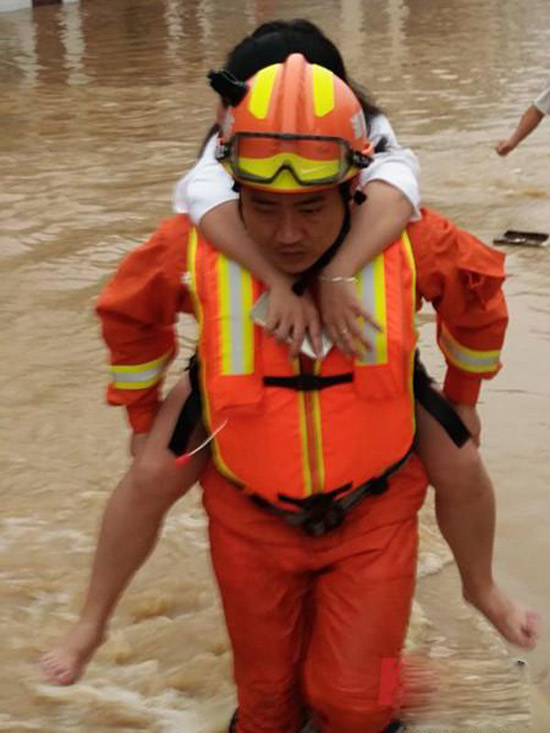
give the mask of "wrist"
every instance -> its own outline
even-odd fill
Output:
[[[448,399],[455,404],[475,406],[478,399],[482,381],[480,377],[467,375],[460,370],[449,364],[445,377],[443,392]]]
[[[334,278],[351,278],[355,276],[356,270],[350,264],[335,258],[330,263],[319,272],[319,279],[328,281]]]
[[[322,282],[331,283],[342,283],[353,284],[357,282],[357,277],[352,275],[353,276],[335,275],[329,275],[323,272],[318,275],[318,280]]]

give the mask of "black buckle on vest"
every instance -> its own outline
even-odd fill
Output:
[[[314,495],[303,500],[299,500],[279,495],[280,501],[295,505],[301,508],[299,513],[286,513],[286,521],[290,524],[298,524],[309,536],[319,537],[341,525],[345,517],[345,509],[335,498],[337,494],[349,488],[349,484],[336,491],[326,494]]]
[[[338,375],[326,376],[303,373],[291,377],[275,376],[264,376],[263,381],[264,385],[292,389],[298,391],[318,391],[338,384],[349,383],[353,381],[353,372]]]
[[[343,523],[345,516],[345,511],[338,503],[334,503],[323,509],[320,508],[319,514],[315,514],[306,520],[302,526],[303,530],[310,536],[315,537],[319,537],[332,530],[337,528]]]
[[[298,507],[298,511],[283,509],[279,506],[273,504],[257,494],[252,494],[248,497],[258,506],[280,517],[289,525],[301,529],[313,537],[319,537],[338,527],[344,522],[347,512],[368,496],[379,495],[385,492],[389,487],[389,478],[399,470],[408,460],[413,450],[412,445],[407,452],[381,475],[368,480],[351,490],[351,484],[346,484],[328,493],[322,494],[316,494],[305,499],[298,499],[278,493],[278,501]]]
[[[327,494],[318,494],[303,500],[292,499],[279,494],[279,500],[299,506],[301,511],[297,514],[292,515],[286,514],[286,521],[290,524],[297,524],[310,536],[319,537],[341,525],[345,518],[347,511],[368,495],[382,495],[388,488],[388,475],[383,475],[368,481],[357,487],[342,498],[337,498],[339,494],[349,490],[349,484]]]
[[[373,495],[380,495],[384,493],[388,488],[388,481],[387,477],[383,476],[374,479],[369,482],[369,493]]]

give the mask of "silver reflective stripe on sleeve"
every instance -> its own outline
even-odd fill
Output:
[[[480,373],[496,371],[500,364],[500,350],[488,351],[477,351],[463,346],[454,339],[443,323],[439,337],[439,345],[444,354],[453,365],[465,371],[473,373]]]
[[[141,364],[131,365],[111,365],[111,373],[114,387],[118,389],[125,389],[130,390],[145,389],[152,386],[161,380],[172,352],[168,352],[158,359]]]

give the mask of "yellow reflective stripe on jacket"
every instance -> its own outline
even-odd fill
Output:
[[[365,350],[363,356],[357,360],[359,364],[365,365],[386,364],[388,359],[387,346],[386,309],[386,296],[384,255],[380,254],[357,274],[356,290],[358,299],[364,307],[375,319],[381,327],[382,331],[377,331],[367,320],[361,319],[362,324],[361,328],[365,336],[373,346],[373,350]]]
[[[252,374],[254,366],[253,348],[254,324],[249,314],[253,304],[252,275],[237,264],[221,254],[218,259],[218,285],[220,322],[221,326],[220,343],[222,362],[221,373],[225,375],[235,375]]]
[[[198,242],[198,236],[196,228],[192,228],[189,233],[187,253],[187,270],[186,277],[188,281],[187,286],[194,304],[198,305],[196,277],[196,262]],[[197,319],[199,317],[197,313]]]
[[[325,488],[325,471],[322,432],[322,421],[320,399],[320,391],[314,390],[310,391],[300,391],[296,393],[298,404],[298,411],[302,459],[302,465],[304,488],[304,496],[307,497],[317,493],[322,493]],[[293,362],[293,370],[296,375],[300,373],[300,363],[296,358]],[[314,372],[317,376],[321,370],[321,362],[316,361],[314,367]]]
[[[320,398],[320,391],[313,391],[311,394],[313,405],[313,413],[315,434],[314,438],[315,442],[316,454],[315,459],[317,467],[317,472],[318,484],[317,490],[321,492],[325,489],[326,484],[322,427],[322,418]],[[317,360],[314,366],[314,374],[319,375],[321,371],[321,362]]]
[[[187,263],[188,271],[191,276],[191,284],[189,287],[199,328],[199,332],[202,332],[204,321],[204,313],[198,291],[198,279],[197,266],[198,246],[199,242],[198,233],[196,228],[192,228],[189,234],[187,256]],[[215,463],[220,472],[232,481],[238,484],[239,483],[237,478],[226,465],[221,456],[216,440],[211,440],[210,447]],[[203,418],[208,429],[211,433],[218,428],[218,425],[213,425],[208,400],[204,398],[201,402],[203,413]],[[207,394],[203,370],[199,370],[199,378],[203,394]],[[200,359],[203,356],[199,345],[198,353]]]
[[[455,339],[444,324],[442,324],[438,340],[439,345],[444,354],[453,365],[467,372],[476,373],[481,373],[497,371],[500,364],[500,350],[488,351],[478,351],[464,346]]]
[[[144,363],[135,365],[112,365],[111,370],[113,386],[118,389],[134,390],[149,388],[161,380],[172,352],[170,351],[158,359]]]
[[[302,466],[304,486],[304,497],[311,496],[313,490],[313,483],[311,467],[312,456],[310,454],[309,433],[307,421],[306,396],[305,392],[299,391],[297,394],[300,435],[302,454]]]
[[[415,334],[415,338],[417,338],[416,320],[415,316],[416,312],[417,300],[416,286],[417,278],[416,262],[415,261],[411,242],[406,228],[402,234],[401,240],[404,248],[409,265],[412,279],[411,286],[411,296],[412,298],[411,311],[413,319],[413,329]],[[414,373],[415,349],[411,349],[409,369],[409,374],[408,387],[412,402],[415,403],[414,386]],[[416,410],[412,410],[413,429],[413,433],[416,433]]]
[[[411,290],[412,298],[412,313],[415,314],[416,312],[416,265],[412,248],[412,245],[407,231],[404,229],[401,239],[406,254],[410,269],[412,278]]]

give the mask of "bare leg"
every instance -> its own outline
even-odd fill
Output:
[[[186,376],[174,388],[165,400],[143,449],[114,491],[108,502],[103,518],[86,598],[78,621],[68,632],[57,647],[43,656],[41,662],[43,673],[50,682],[65,685],[73,684],[82,674],[91,657],[104,638],[107,624],[122,592],[155,547],[163,520],[170,507],[197,481],[209,459],[209,451],[201,451],[184,467],[176,467],[174,457],[167,446],[182,406],[189,393],[189,384]],[[194,431],[193,443],[197,444],[202,440],[203,426]]]
[[[460,450],[452,442],[439,423],[421,407],[417,406],[418,437],[417,450],[425,465],[431,483],[435,489],[436,515],[440,530],[452,550],[461,576],[464,598],[486,616],[502,636],[508,641],[524,648],[534,648],[538,634],[539,617],[536,612],[513,601],[494,580],[492,571],[495,528],[495,501],[493,487],[478,450],[470,439]]]

